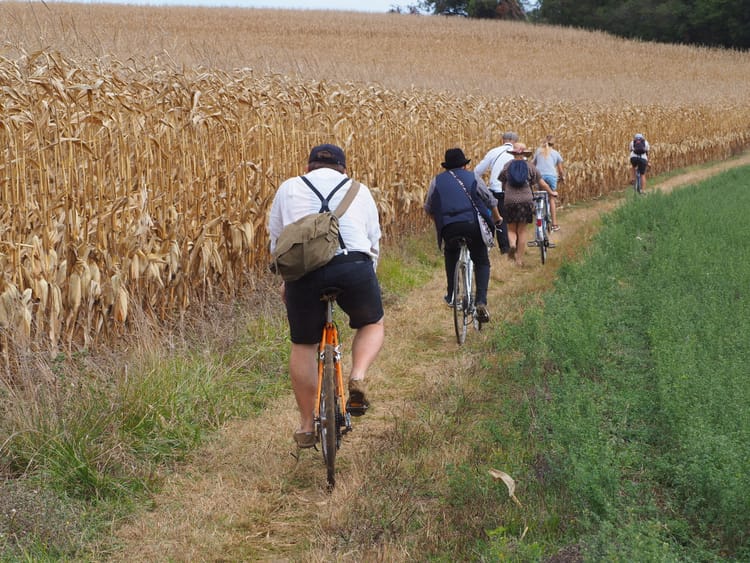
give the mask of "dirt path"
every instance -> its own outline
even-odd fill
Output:
[[[324,488],[325,474],[319,452],[303,451],[298,461],[292,454],[291,433],[296,423],[295,405],[291,395],[280,398],[258,419],[235,422],[224,429],[218,439],[204,447],[181,472],[170,477],[150,510],[116,532],[122,549],[112,561],[265,561],[404,560],[397,545],[385,545],[378,554],[342,553],[334,549],[335,540],[326,533],[341,515],[341,504],[350,502],[364,483],[373,455],[370,445],[385,436],[395,417],[415,417],[415,411],[409,406],[426,386],[440,386],[465,363],[476,362],[486,333],[471,333],[471,344],[459,349],[455,344],[450,313],[442,304],[444,289],[443,275],[438,275],[402,303],[387,310],[386,344],[369,378],[374,410],[365,417],[355,420],[356,429],[347,439],[341,452],[339,478],[335,491],[329,495]],[[564,255],[571,255],[596,232],[600,215],[614,208],[622,199],[622,194],[590,204],[566,208],[560,212],[561,231],[553,236],[559,247],[550,252],[550,260],[544,268],[530,248],[524,268],[514,268],[494,249],[489,301],[494,323],[519,316],[515,297],[549,282]],[[667,191],[698,181],[731,167],[750,164],[750,153],[739,158],[656,182],[649,187]]]

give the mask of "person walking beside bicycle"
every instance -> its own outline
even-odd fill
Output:
[[[503,144],[491,149],[474,169],[474,174],[478,181],[484,181],[485,176],[489,171],[489,181],[487,185],[490,191],[497,201],[497,207],[501,216],[505,217],[503,185],[498,178],[499,173],[503,168],[506,163],[513,159],[513,155],[507,152],[513,147],[513,143],[518,141],[518,134],[512,131],[508,131],[503,134],[502,138]],[[510,247],[508,239],[507,224],[502,222],[497,228],[496,232],[499,250],[503,254],[507,254]]]
[[[364,380],[368,369],[377,356],[384,342],[384,313],[376,270],[381,232],[377,206],[367,186],[360,184],[359,190],[345,213],[340,219],[340,240],[344,244],[330,262],[294,281],[285,281],[282,291],[290,329],[291,349],[289,361],[290,378],[300,415],[300,425],[293,436],[299,448],[313,447],[316,442],[313,420],[317,393],[317,353],[325,320],[326,304],[321,299],[322,290],[331,287],[340,288],[336,304],[349,316],[349,325],[356,331],[352,344],[352,361],[348,387],[350,404],[355,407],[365,408],[369,405]],[[346,158],[343,150],[336,145],[324,144],[311,148],[306,174],[288,179],[279,186],[269,211],[268,228],[272,253],[283,228],[308,214],[320,212],[321,201],[307,182],[313,185],[325,199],[340,186],[329,203],[330,209],[336,209],[353,182],[346,177]]]
[[[535,166],[526,160],[532,153],[523,142],[515,142],[509,153],[513,155],[514,159],[507,163],[498,176],[503,185],[505,194],[505,205],[506,213],[505,218],[508,228],[510,248],[509,257],[518,266],[523,266],[523,256],[527,244],[528,230],[527,225],[533,223],[534,217],[533,186],[539,186],[549,194],[550,200],[557,195],[544,180]]]
[[[451,305],[453,293],[454,275],[460,251],[459,239],[463,237],[467,238],[470,255],[475,267],[476,287],[475,300],[478,320],[483,323],[489,322],[490,316],[487,307],[487,295],[490,276],[490,264],[488,249],[483,240],[477,218],[477,210],[489,221],[500,224],[503,220],[497,209],[497,202],[483,182],[478,182],[473,173],[465,168],[470,161],[459,147],[445,151],[445,159],[441,166],[446,170],[433,178],[429,187],[424,208],[434,221],[437,234],[438,246],[443,248],[447,283],[446,302]]]
[[[629,144],[631,171],[631,183],[635,185],[636,175],[636,167],[641,174],[641,191],[645,191],[646,185],[646,172],[649,165],[648,160],[648,156],[650,149],[650,145],[643,134],[637,132]]]
[[[547,135],[541,146],[537,149],[531,162],[535,165],[544,180],[553,192],[557,193],[557,187],[558,181],[564,181],[563,159],[559,152],[553,148],[556,138],[552,135]],[[557,221],[556,210],[556,196],[549,198],[550,215],[552,224],[550,229],[557,232],[560,228]]]

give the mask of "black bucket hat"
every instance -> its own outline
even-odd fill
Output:
[[[466,158],[461,148],[453,148],[447,150],[445,153],[445,161],[440,164],[448,170],[462,167],[469,163],[472,160]]]

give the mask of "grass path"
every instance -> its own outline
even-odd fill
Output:
[[[344,519],[357,519],[356,512],[347,508],[359,503],[358,493],[366,486],[371,466],[378,463],[378,451],[394,439],[394,422],[421,416],[414,403],[480,361],[487,332],[469,334],[465,348],[455,344],[450,311],[443,305],[444,277],[441,270],[424,286],[399,303],[386,309],[386,343],[369,377],[373,407],[366,417],[355,419],[355,431],[347,437],[340,452],[337,486],[331,495],[325,491],[325,472],[319,452],[306,450],[295,460],[291,434],[296,422],[295,405],[291,393],[273,402],[261,417],[231,423],[176,473],[169,476],[162,492],[154,498],[154,508],[116,530],[116,540],[122,548],[109,560],[134,561],[237,561],[260,560],[327,561],[398,560],[415,559],[397,539],[382,540],[375,552],[360,553],[355,544],[346,552],[335,534]],[[553,234],[558,247],[550,251],[547,265],[542,266],[534,249],[528,249],[524,268],[515,268],[494,250],[489,302],[492,324],[518,317],[531,294],[549,286],[563,257],[573,257],[597,231],[600,215],[613,209],[627,193],[560,211],[561,232]],[[750,164],[750,153],[739,158],[651,183],[650,188],[668,191],[695,182],[731,167]],[[441,455],[441,448],[455,446],[435,444],[435,456]],[[429,440],[429,421],[425,421],[425,440]]]

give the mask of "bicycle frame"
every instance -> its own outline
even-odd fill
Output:
[[[454,314],[454,326],[458,344],[461,345],[465,342],[468,326],[473,323],[475,329],[480,330],[481,326],[477,318],[474,293],[474,267],[466,240],[461,238],[459,257],[457,261],[454,276],[453,308]]]
[[[634,189],[636,194],[641,194],[642,192],[642,175],[640,171],[640,167],[636,165],[635,170],[635,178]]]
[[[341,364],[341,357],[339,340],[337,327],[332,319],[333,313],[333,301],[329,301],[327,305],[328,309],[327,314],[327,319],[323,329],[323,333],[319,348],[318,377],[317,396],[320,397],[322,389],[324,377],[324,362],[326,347],[330,346],[333,350],[335,386],[337,398],[339,401],[339,407],[345,404],[343,380],[343,370]],[[320,415],[320,405],[316,403],[316,409],[315,415],[318,419]],[[339,412],[344,415],[342,408],[339,408]]]
[[[343,434],[352,430],[351,423],[351,416],[345,409],[345,401],[342,364],[338,330],[333,318],[335,298],[335,293],[326,293],[322,298],[326,303],[326,318],[319,347],[318,362],[317,399],[315,404],[314,419],[320,442],[323,456],[328,472],[327,476],[329,487],[333,487],[335,483],[335,459]]]
[[[548,195],[546,191],[534,191],[533,197],[535,208],[535,239],[526,244],[531,247],[535,246],[540,249],[541,263],[545,264],[546,260],[547,250],[556,246],[549,239],[549,233],[551,229]]]

